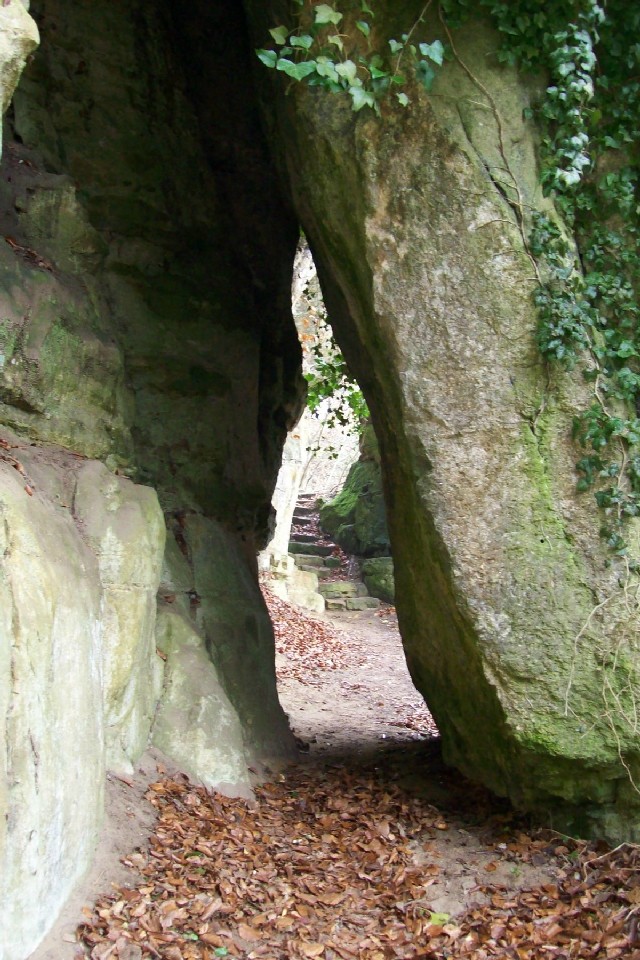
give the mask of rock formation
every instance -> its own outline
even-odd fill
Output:
[[[0,304],[0,468],[3,553],[0,569],[2,608],[0,711],[4,747],[0,779],[0,896],[4,909],[1,960],[22,960],[32,951],[90,861],[102,815],[105,770],[125,774],[152,738],[198,780],[235,792],[249,791],[248,766],[256,756],[287,754],[293,742],[276,695],[272,628],[257,585],[256,553],[268,535],[270,500],[284,436],[301,409],[300,350],[290,312],[291,265],[298,236],[297,225],[274,179],[252,98],[243,23],[235,3],[219,9],[205,3],[191,21],[169,3],[39,2],[30,5],[42,38],[8,114],[0,189]],[[18,0],[0,8],[3,95],[7,104],[21,66],[37,40],[37,27]],[[229,47],[241,62],[234,73]]]
[[[382,483],[379,447],[372,427],[368,425],[361,438],[359,459],[352,466],[341,490],[332,500],[322,506],[320,513],[320,522],[322,529],[332,536],[346,552],[365,557],[383,557],[391,554]]]
[[[479,21],[455,33],[458,58],[447,64],[429,97],[417,91],[407,110],[386,108],[382,122],[317,89],[283,89],[252,53],[289,5],[245,0],[251,35],[238,0],[195,0],[186,6],[166,0],[38,0],[30,5],[41,39],[21,0],[0,5],[0,95],[6,109],[23,63],[30,58],[6,119],[0,194],[0,594],[0,720],[4,745],[0,770],[0,898],[4,908],[0,960],[25,960],[90,858],[100,820],[105,769],[127,771],[151,736],[199,779],[244,793],[251,757],[289,751],[292,740],[275,692],[273,637],[257,584],[256,553],[268,540],[271,498],[285,435],[301,410],[300,350],[290,310],[291,269],[301,224],[309,240],[340,345],[365,394],[379,439],[400,621],[410,670],[437,720],[447,760],[522,806],[545,811],[563,828],[638,840],[638,740],[607,694],[637,703],[637,608],[623,570],[608,561],[591,501],[576,494],[571,425],[574,402],[587,388],[578,375],[549,376],[536,350],[531,266],[519,222],[501,187],[504,150],[525,205],[549,206],[537,189],[536,130],[522,118],[532,89],[495,59],[496,35]],[[403,30],[406,4],[380,0],[380,36]]]
[[[552,376],[539,357],[535,339],[537,317],[529,292],[536,276],[523,237],[526,229],[504,192],[505,156],[523,209],[550,209],[539,188],[535,129],[525,118],[536,88],[496,59],[498,37],[488,24],[476,20],[455,32],[455,57],[443,68],[429,96],[415,88],[408,108],[385,106],[381,121],[370,112],[352,113],[349,98],[295,83],[285,92],[273,73],[264,78],[264,109],[282,170],[313,253],[336,336],[369,404],[379,442],[396,580],[396,603],[409,667],[441,730],[446,760],[518,804],[546,811],[561,828],[637,838],[639,744],[633,723],[611,707],[613,695],[638,701],[638,613],[623,568],[610,563],[593,502],[577,494],[574,464],[580,455],[571,443],[572,411],[588,389],[580,375]],[[246,0],[257,46],[264,45],[271,22],[288,22],[285,3],[267,11],[257,0]],[[376,31],[382,38],[400,35],[407,25],[406,5],[376,4]],[[424,28],[429,39],[447,39],[435,10]],[[629,534],[637,552],[637,526]]]

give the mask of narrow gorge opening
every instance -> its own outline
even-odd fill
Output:
[[[357,383],[353,380],[333,335],[311,252],[303,236],[295,256],[292,287],[292,311],[303,353],[303,370],[309,392],[306,409],[287,437],[273,500],[276,530],[259,559],[263,589],[274,624],[279,697],[302,749],[318,753],[366,754],[381,746],[397,745],[435,736],[435,725],[409,677],[397,625],[391,545],[387,528],[379,450],[368,409]]]
[[[301,345],[291,318],[291,271],[302,225],[316,259],[326,306],[350,369],[367,397],[378,436],[363,439],[364,463],[341,505],[324,504],[320,524],[347,553],[363,553],[364,485],[385,501],[404,651],[416,687],[428,695],[448,765],[565,831],[626,840],[638,838],[638,732],[625,711],[611,712],[603,670],[631,702],[637,700],[637,604],[600,536],[592,502],[577,493],[572,399],[588,400],[592,389],[576,367],[551,378],[535,337],[539,318],[530,296],[533,262],[521,216],[540,205],[557,216],[538,176],[540,132],[529,114],[539,91],[500,55],[500,36],[487,19],[454,27],[457,54],[442,64],[440,91],[418,90],[415,105],[395,101],[384,118],[351,109],[348,97],[306,87],[287,88],[278,72],[264,70],[254,51],[273,34],[273,14],[288,18],[289,0],[194,0],[187,8],[171,0],[8,1],[0,5],[0,27],[8,45],[4,107],[8,107],[0,181],[0,628],[0,797],[1,901],[8,904],[0,960],[26,960],[91,860],[104,814],[104,782],[128,784],[149,744],[196,783],[197,806],[216,789],[249,797],[265,758],[276,767],[298,753],[277,692],[273,632],[260,589],[256,558],[272,535],[271,499],[286,439],[305,406]],[[286,571],[334,585],[331,616],[371,616],[381,652],[369,675],[383,673],[385,616],[357,609],[365,595],[342,590],[337,568],[298,539],[300,566],[290,560],[288,525],[280,548]],[[348,740],[355,759],[364,742],[352,728],[341,741],[329,718],[359,681],[349,671],[350,656],[367,668],[367,639],[341,646],[337,686],[316,706],[326,753]],[[409,4],[380,0],[371,42],[401,36]],[[298,813],[314,818],[312,784],[302,806],[284,777],[277,802],[293,823],[290,855],[295,856]],[[359,787],[346,763],[331,789],[352,791],[347,807],[338,796],[337,819],[357,823]],[[423,19],[426,48],[439,58],[449,29],[432,6]],[[504,142],[517,145],[509,162],[522,205],[502,192]],[[368,856],[391,838],[390,812],[376,835],[361,838]],[[288,661],[290,688],[314,677],[302,659]],[[376,750],[387,740],[384,718],[374,716],[366,740]],[[140,954],[104,936],[95,957]],[[374,808],[382,781],[375,762],[367,773],[367,800]],[[189,960],[196,934],[191,921],[175,935]],[[334,20],[343,14],[309,0],[302,5]],[[315,652],[331,659],[334,641],[327,633]],[[400,740],[419,734],[400,713]],[[425,917],[409,915],[412,934],[422,936]],[[315,495],[297,524],[315,515]],[[366,564],[388,559],[376,546]],[[419,766],[411,743],[404,766]],[[415,903],[408,880],[403,905]]]

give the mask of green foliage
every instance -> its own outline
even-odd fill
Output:
[[[311,412],[317,415],[322,405],[325,405],[326,422],[331,427],[340,426],[361,431],[369,416],[369,410],[360,388],[349,372],[346,362],[332,334],[329,326],[323,321],[319,321],[319,336],[312,348],[313,360],[313,372],[304,375],[308,384],[307,405]]]
[[[442,66],[445,56],[445,47],[438,38],[431,43],[413,41],[413,36],[431,3],[426,5],[411,27],[398,38],[388,39],[381,52],[376,52],[371,44],[375,14],[367,0],[360,1],[360,18],[350,21],[350,34],[341,33],[347,15],[339,9],[340,3],[309,4],[302,0],[294,0],[298,8],[298,26],[292,30],[282,24],[268,31],[277,47],[256,50],[257,56],[266,67],[283,73],[293,80],[334,93],[346,93],[350,97],[352,110],[356,113],[367,107],[380,115],[380,101],[393,94],[400,105],[407,106],[411,100],[406,91],[397,89],[406,84],[410,75],[414,76],[426,90],[430,90],[437,74],[436,68]]]

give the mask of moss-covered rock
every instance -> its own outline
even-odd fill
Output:
[[[0,185],[0,226],[13,243],[0,248],[4,301],[0,317],[0,418],[35,441],[54,441],[155,487],[171,528],[185,516],[227,531],[205,541],[209,556],[187,557],[202,597],[209,595],[218,570],[226,567],[229,582],[253,582],[253,593],[224,614],[229,645],[251,651],[251,665],[231,652],[216,664],[246,727],[247,741],[252,750],[287,748],[290,741],[276,695],[272,636],[256,584],[255,551],[267,535],[271,495],[286,431],[296,417],[304,393],[299,372],[301,353],[290,311],[290,270],[298,235],[295,222],[281,199],[252,101],[246,46],[221,37],[242,34],[242,13],[230,2],[222,10],[198,0],[187,17],[162,0],[116,6],[106,0],[68,10],[57,0],[35,0],[31,13],[43,26],[41,47],[17,92]],[[233,183],[227,180],[228,157],[233,155]],[[204,132],[227,129],[226,141]]]
[[[362,567],[363,580],[371,595],[391,604],[395,604],[395,585],[393,561],[391,557],[379,557],[365,560]]]
[[[320,526],[348,553],[365,557],[390,556],[390,544],[387,526],[379,446],[372,424],[367,424],[360,437],[359,444],[360,453],[359,460],[351,466],[341,490],[333,500],[320,506]]]
[[[363,556],[388,555],[390,550],[380,467],[373,461],[364,461],[360,460],[351,467],[342,490],[333,500],[320,508],[320,524],[322,529],[334,538],[346,552]]]

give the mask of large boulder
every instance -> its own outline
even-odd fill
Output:
[[[351,466],[340,492],[330,501],[322,505],[320,512],[320,525],[346,552],[365,557],[390,556],[390,540],[387,526],[379,447],[372,424],[367,424],[359,439],[359,459]]]
[[[320,523],[322,530],[331,535],[346,552],[363,556],[388,555],[390,550],[380,466],[371,460],[358,460],[350,469],[342,489],[336,497],[320,508]]]
[[[362,574],[364,583],[371,595],[391,604],[395,604],[395,582],[393,561],[391,557],[379,557],[365,560],[362,565]]]
[[[576,493],[575,461],[580,457],[571,440],[572,413],[588,396],[579,373],[550,377],[536,347],[537,316],[529,293],[535,280],[523,219],[530,208],[550,209],[540,190],[536,153],[538,132],[526,119],[532,91],[514,70],[497,62],[497,34],[478,19],[455,32],[456,56],[444,65],[430,95],[413,88],[408,108],[386,104],[380,120],[370,112],[352,113],[349,98],[294,84],[285,97],[277,76],[263,77],[267,121],[315,260],[338,341],[367,398],[380,444],[388,521],[395,564],[397,609],[409,667],[440,728],[446,760],[521,805],[546,811],[562,829],[601,832],[613,838],[639,839],[640,798],[633,786],[640,776],[640,745],[634,725],[613,705],[622,695],[634,704],[639,699],[637,653],[638,619],[624,566],[610,561],[593,500]],[[376,37],[395,37],[407,29],[407,5],[384,0],[376,8]],[[267,12],[258,0],[246,0],[257,45],[263,45],[273,16],[286,23],[285,5]],[[447,39],[435,13],[420,29],[426,39]],[[628,537],[637,553],[637,530],[632,526]],[[518,190],[504,187],[505,176]]]
[[[105,770],[128,771],[147,744],[164,667],[154,643],[155,603],[165,536],[163,518],[155,492],[109,473],[102,464],[80,459],[57,447],[37,447],[21,441],[5,429],[0,457],[0,727],[0,809],[0,898],[4,908],[0,958],[7,960],[25,957],[35,948],[92,858],[103,812]]]

